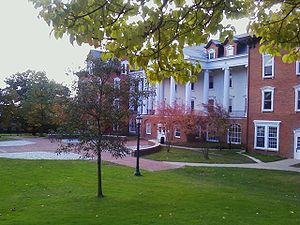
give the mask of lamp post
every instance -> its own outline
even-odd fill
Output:
[[[141,174],[139,168],[139,158],[140,142],[140,129],[142,118],[139,114],[136,118],[137,132],[137,144],[136,159],[136,169],[134,175],[137,176],[141,176]]]

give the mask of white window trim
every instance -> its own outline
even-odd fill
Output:
[[[261,111],[264,112],[273,112],[274,106],[274,92],[275,88],[270,86],[266,86],[266,87],[261,88]],[[271,109],[264,109],[264,93],[267,92],[271,92]]]
[[[265,76],[265,70],[264,72],[265,68],[264,57],[266,55],[271,55],[269,54],[262,54],[262,77],[265,79],[270,79],[274,78],[274,57],[272,57],[272,76]]]
[[[298,107],[298,102],[299,94],[298,94],[300,90],[300,84],[294,87],[295,91],[295,112],[300,112],[300,104]]]
[[[151,135],[151,123],[146,123],[146,134]]]
[[[114,88],[116,89],[120,89],[121,83],[120,84],[121,80],[119,77],[115,77],[117,78],[114,78]]]
[[[296,61],[296,75],[300,75],[300,61]]]
[[[174,137],[177,138],[181,138],[181,132],[179,128],[175,128],[174,131]],[[179,136],[177,135],[176,134],[178,130],[180,134]]]
[[[233,56],[234,54],[234,46],[233,45],[229,45],[227,46],[226,47],[226,56]],[[232,48],[230,49],[232,49],[232,54],[229,55],[228,53],[228,49]]]
[[[208,59],[215,59],[216,57],[216,53],[215,49],[209,49],[208,54]],[[210,57],[210,54],[213,53],[213,58]]]
[[[279,150],[279,146],[280,140],[279,141],[280,125],[281,121],[273,121],[257,120],[252,121],[254,122],[255,129],[254,134],[254,148],[260,150],[277,151]],[[277,148],[269,148],[268,145],[268,129],[270,126],[273,127],[277,127]],[[265,131],[264,138],[265,136],[264,145],[266,147],[257,147],[257,126],[263,126],[265,127]]]
[[[231,124],[228,130],[227,135],[227,143],[236,144],[241,144],[242,134],[241,130],[242,132],[241,125],[236,123],[235,124]],[[233,125],[239,126],[240,130],[240,138],[239,136],[240,141],[239,142],[235,142],[231,141],[230,143],[230,131],[229,133],[231,126],[235,126]]]

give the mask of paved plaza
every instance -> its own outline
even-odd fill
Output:
[[[73,153],[66,153],[56,154],[59,144],[56,142],[52,142],[46,138],[20,138],[19,140],[11,141],[6,141],[0,142],[0,157],[10,158],[31,159],[35,159],[70,160],[83,160],[82,155]],[[140,158],[140,167],[145,170],[154,171],[173,169],[187,166],[208,167],[219,167],[242,168],[250,168],[261,169],[278,170],[300,172],[300,168],[292,167],[290,166],[300,162],[300,160],[289,159],[266,163],[257,160],[257,163],[237,164],[222,164],[202,163],[174,162],[156,161]],[[135,167],[136,163],[136,158],[129,155],[125,157],[116,159],[106,152],[102,152],[102,160],[131,167]],[[134,150],[136,147],[136,140],[131,140],[126,143],[126,146]],[[141,147],[150,147],[152,144],[145,140],[141,140]]]

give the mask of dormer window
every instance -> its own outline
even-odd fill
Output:
[[[226,56],[230,56],[234,55],[234,47],[232,45],[228,45],[226,48]]]
[[[216,53],[215,49],[210,49],[208,52],[208,59],[215,59],[216,57]]]
[[[124,74],[128,74],[129,72],[129,65],[127,61],[123,61],[121,64],[121,73]]]

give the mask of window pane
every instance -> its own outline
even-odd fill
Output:
[[[297,94],[298,98],[296,102],[297,103],[297,107],[296,107],[299,111],[300,109],[300,90],[296,92],[298,93]]]
[[[264,109],[271,109],[272,103],[271,105],[272,101],[272,92],[270,91],[265,91],[264,94]]]
[[[269,134],[268,141],[268,148],[277,148],[277,127],[269,127],[269,131],[268,136]]]
[[[264,57],[264,66],[272,66],[272,56],[268,54],[265,54]]]
[[[263,126],[257,126],[256,141],[256,147],[263,147],[261,148],[265,147],[265,143],[264,145],[265,139],[265,127]]]

